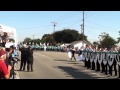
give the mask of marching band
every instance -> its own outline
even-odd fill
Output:
[[[71,61],[73,57],[75,61],[78,60],[76,61],[80,60],[78,61],[84,61],[84,64],[87,69],[89,69],[97,71],[101,71],[101,73],[103,73],[107,75],[113,76],[113,69],[114,71],[114,76],[117,76],[117,74],[119,79],[120,77],[120,70],[119,72],[120,68],[120,51],[119,47],[115,46],[113,46],[110,48],[97,47],[90,45],[86,45],[86,47],[81,47],[81,49],[77,51],[78,57],[75,57],[74,54],[76,53],[76,49],[75,51],[74,46],[73,48],[69,48],[57,46],[53,46],[47,45],[46,46],[41,44],[42,45],[33,45],[33,50],[48,51],[63,52],[68,52],[68,56],[70,59]],[[19,47],[22,47],[20,44]]]
[[[92,70],[101,71],[101,73],[105,73],[107,76],[108,74],[112,76],[113,71],[113,69],[115,73],[114,76],[117,76],[117,64],[118,66],[118,72],[120,73],[120,70],[119,72],[120,60],[120,51],[118,47],[114,46],[110,49],[104,48],[100,48],[96,49],[93,47],[90,46],[92,45],[88,46],[86,44],[86,47],[83,51],[82,56],[83,54],[83,59],[85,62],[85,67],[89,68],[88,69],[90,68]],[[120,78],[120,74],[119,75],[118,77]]]

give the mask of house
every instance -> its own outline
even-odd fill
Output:
[[[85,47],[87,45],[92,45],[90,42],[86,41],[73,41],[75,42],[71,42],[70,45],[71,46],[72,46],[77,49],[79,50],[82,46]]]

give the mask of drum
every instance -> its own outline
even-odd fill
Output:
[[[76,60],[79,61],[83,61],[83,57],[82,54],[78,56],[77,56]]]

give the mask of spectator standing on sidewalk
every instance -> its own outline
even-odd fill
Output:
[[[0,79],[9,79],[10,75],[11,66],[8,66],[8,69],[7,66],[5,63],[6,57],[6,52],[5,51],[1,49],[0,52]]]
[[[24,47],[19,49],[21,52],[21,58],[20,71],[22,70],[23,67],[23,70],[25,70],[26,62],[28,57],[27,54],[27,47],[25,43],[23,46]]]
[[[27,71],[30,71],[30,68],[32,73],[33,71],[33,58],[34,60],[33,55],[33,51],[31,47],[29,46],[28,50],[27,51],[27,58],[28,56],[27,63]]]

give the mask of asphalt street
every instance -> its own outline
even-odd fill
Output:
[[[112,79],[116,78],[116,77],[103,74],[104,73],[97,72],[93,70],[88,69],[84,67],[84,62],[80,61],[75,61],[73,58],[72,62],[68,57],[68,54],[64,52],[50,52],[38,51],[34,51],[34,62],[33,66],[34,70],[33,72],[28,72],[27,69],[27,67],[25,71],[16,71],[17,73],[18,79]],[[17,66],[17,70],[19,70],[20,64],[20,62],[18,62]],[[20,55],[20,53],[18,54]],[[18,57],[20,58],[20,56]],[[76,56],[77,58],[77,55]]]

